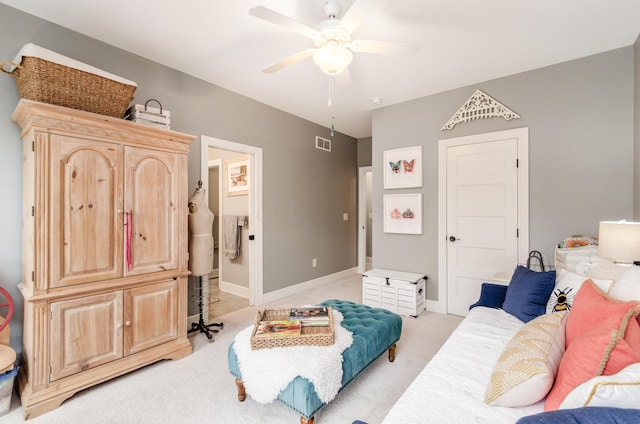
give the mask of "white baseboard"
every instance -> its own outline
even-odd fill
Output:
[[[281,289],[272,292],[266,293],[262,295],[262,304],[274,302],[289,296],[298,294],[314,288],[320,287],[330,282],[340,278],[345,278],[351,276],[355,273],[357,273],[357,266],[349,269],[341,271],[312,280],[300,283]]]
[[[250,288],[242,286],[224,281],[219,281],[219,289],[228,293],[249,299],[250,295]]]
[[[447,313],[447,309],[443,302],[426,299],[426,308],[428,311],[445,314]]]

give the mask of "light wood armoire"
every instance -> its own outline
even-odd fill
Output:
[[[195,137],[102,115],[21,99],[12,117],[22,130],[23,149],[23,279],[20,288],[23,298],[23,360],[18,379],[24,416],[28,419],[55,408],[78,391],[162,359],[177,359],[190,354],[192,347],[187,337],[187,217],[187,182],[189,145]]]

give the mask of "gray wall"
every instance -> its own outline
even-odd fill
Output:
[[[565,237],[575,234],[597,235],[599,220],[633,218],[633,83],[633,46],[585,58],[470,86],[379,109],[373,110],[373,199],[374,219],[373,266],[422,273],[429,276],[427,294],[429,299],[437,300],[438,267],[437,232],[438,192],[437,169],[437,147],[439,139],[456,137],[521,127],[529,127],[530,189],[530,248],[539,250],[552,259],[554,245]],[[383,194],[382,159],[384,150],[415,145],[423,146],[424,173],[422,189],[404,191],[423,193],[423,235],[383,234],[381,215]],[[452,130],[443,132],[440,128],[476,90],[480,89],[520,115],[521,119],[510,121],[496,118],[459,124]]]
[[[196,135],[204,135],[263,148],[263,197],[264,289],[266,293],[356,266],[356,193],[356,139],[338,133],[332,138],[332,153],[314,149],[316,135],[328,137],[328,129],[304,120],[101,42],[0,4],[0,60],[12,60],[24,44],[31,42],[112,73],[137,82],[136,104],[151,98],[159,99],[172,114],[172,129]],[[12,346],[21,351],[21,297],[16,287],[21,280],[21,147],[19,130],[10,118],[19,99],[13,78],[2,73],[0,77],[0,130],[2,149],[0,156],[1,197],[5,205],[2,212],[0,250],[0,284],[8,289],[16,301],[18,311],[12,322]],[[192,144],[189,160],[189,188],[195,187],[200,175],[200,141]],[[311,267],[313,257],[318,258],[318,268]],[[349,213],[350,221],[342,221],[342,213]],[[220,67],[225,65],[220,57]]]
[[[361,167],[372,166],[372,137],[365,137],[357,140],[357,166]]]

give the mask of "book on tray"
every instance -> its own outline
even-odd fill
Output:
[[[255,333],[255,337],[272,338],[278,338],[295,337],[301,335],[301,324],[299,320],[268,320],[264,321],[260,321]]]
[[[328,307],[301,307],[297,308],[292,308],[290,314],[289,318],[298,320],[303,321],[325,321],[329,321],[328,311]]]
[[[300,320],[302,327],[322,327],[330,325],[329,314],[329,309],[326,307],[319,307],[316,306],[312,307],[307,307],[291,308],[289,319],[293,319]]]

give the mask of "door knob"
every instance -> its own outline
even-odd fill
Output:
[[[461,240],[459,239],[458,239],[454,236],[450,236],[449,239],[450,242],[454,242],[458,240]]]

